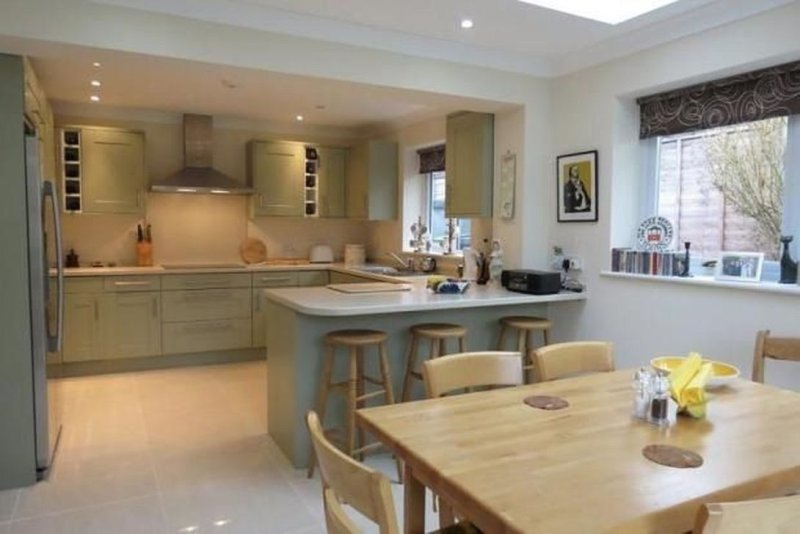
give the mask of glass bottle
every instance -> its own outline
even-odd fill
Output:
[[[650,407],[652,374],[647,367],[642,367],[634,374],[633,387],[634,391],[633,412],[634,417],[644,420],[648,420],[648,412]]]
[[[653,381],[654,386],[650,406],[649,421],[660,426],[668,424],[670,389],[669,379],[665,376],[659,374]]]

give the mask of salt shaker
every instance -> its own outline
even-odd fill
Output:
[[[650,408],[651,392],[651,386],[652,374],[646,367],[642,367],[635,372],[633,384],[634,393],[633,412],[634,417],[644,420],[648,420],[648,413]]]

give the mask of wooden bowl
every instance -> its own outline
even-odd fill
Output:
[[[740,370],[735,366],[722,362],[712,360],[704,359],[703,363],[712,363],[712,372],[707,383],[707,387],[720,387],[728,384],[740,376]],[[666,356],[651,359],[651,366],[657,369],[670,372],[679,366],[685,359],[685,357],[673,356]]]

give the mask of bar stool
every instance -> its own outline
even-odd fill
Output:
[[[410,397],[413,379],[423,380],[422,373],[417,370],[417,361],[420,345],[424,339],[430,340],[430,352],[427,358],[432,359],[447,354],[446,345],[448,339],[456,339],[458,343],[458,352],[465,352],[465,337],[468,329],[460,325],[445,323],[425,323],[414,325],[410,329],[411,336],[408,354],[406,370],[401,400],[408,401]]]
[[[506,333],[510,330],[517,330],[517,349],[523,356],[524,369],[529,372],[529,383],[531,380],[531,374],[533,362],[528,361],[528,351],[535,348],[533,344],[533,333],[539,331],[542,333],[543,341],[543,345],[549,345],[549,334],[552,327],[552,322],[548,319],[531,316],[507,316],[500,319],[501,328],[497,348],[497,350],[505,350],[505,341]]]
[[[388,362],[386,344],[389,335],[383,331],[369,330],[340,330],[328,333],[324,339],[325,349],[323,363],[323,371],[318,396],[317,411],[320,421],[324,421],[329,393],[336,390],[346,397],[344,439],[340,441],[342,451],[354,458],[363,459],[364,453],[380,447],[380,443],[365,444],[364,430],[356,427],[356,410],[365,406],[367,400],[383,395],[386,404],[393,404],[394,400]],[[348,379],[340,382],[332,382],[333,370],[337,347],[348,350]],[[375,378],[366,374],[364,362],[367,348],[374,346],[378,349],[373,355],[379,358],[380,378]],[[308,465],[308,478],[313,477],[316,459],[311,449]],[[379,387],[375,391],[366,392],[366,382]],[[398,477],[402,474],[398,461]],[[336,431],[332,430],[325,434],[332,434]],[[358,441],[355,437],[358,430]]]

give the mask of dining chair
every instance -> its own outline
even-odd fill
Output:
[[[306,421],[321,477],[327,534],[358,534],[362,531],[357,527],[344,509],[343,504],[348,505],[376,524],[380,534],[400,534],[389,480],[387,476],[355,460],[338,449],[325,436],[318,415],[313,411],[309,411],[306,416]],[[445,527],[435,532],[441,534],[481,534],[479,530],[467,522],[460,522]]]
[[[398,534],[399,532],[389,479],[383,474],[359,462],[344,454],[325,437],[317,414],[311,410],[305,417],[321,476],[323,491],[323,500],[327,530],[334,534],[355,534],[360,532],[344,510],[342,503],[346,503],[378,525],[380,534]]]
[[[572,342],[553,344],[530,351],[529,357],[536,379],[541,382],[548,381],[585,374],[601,372],[609,372],[614,370],[613,345],[609,342],[592,342]]]
[[[764,383],[764,373],[765,359],[770,358],[780,360],[800,362],[800,338],[778,337],[771,337],[769,329],[758,332],[756,341],[752,375],[752,380],[755,382]]]
[[[474,352],[454,354],[440,357],[436,359],[425,361],[423,365],[423,377],[428,398],[436,398],[454,391],[478,387],[515,386],[523,384],[523,376],[522,355],[518,352],[490,351],[488,352]]]
[[[794,532],[800,532],[800,494],[795,496],[749,501],[726,503],[716,503],[702,505],[697,515],[694,534],[748,534],[756,532],[763,534],[774,534]]]

